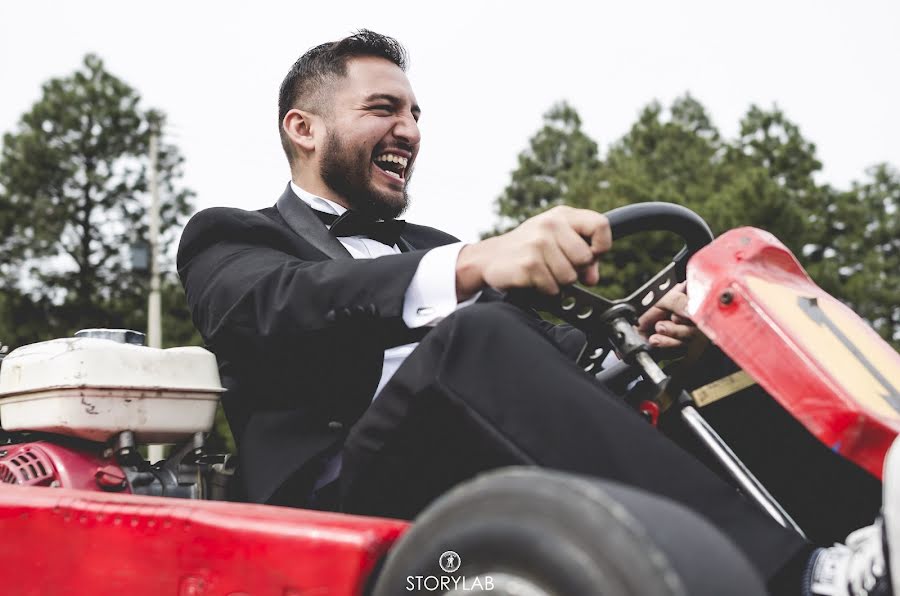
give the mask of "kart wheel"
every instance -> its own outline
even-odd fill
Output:
[[[373,596],[394,596],[405,593],[424,594],[461,594],[483,591],[499,596],[681,596],[758,596],[766,593],[761,580],[737,548],[700,516],[676,504],[622,485],[563,473],[529,468],[509,468],[480,476],[454,489],[427,508],[389,553],[373,591]]]

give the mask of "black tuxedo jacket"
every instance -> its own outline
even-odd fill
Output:
[[[408,224],[398,245],[403,253],[356,261],[289,187],[274,207],[253,212],[229,208],[211,208],[198,213],[186,224],[176,260],[193,320],[209,348],[217,355],[224,388],[223,406],[240,451],[244,487],[249,501],[264,502],[304,464],[338,449],[350,428],[368,407],[381,375],[384,349],[421,340],[426,329],[408,329],[402,321],[403,296],[426,250],[458,241],[453,236],[432,228]],[[499,293],[488,291],[482,299],[498,299]],[[563,330],[557,339],[573,336]],[[577,348],[579,337],[568,343]]]

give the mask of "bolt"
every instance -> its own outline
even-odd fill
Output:
[[[720,296],[720,303],[724,305],[728,305],[732,303],[734,298],[734,293],[730,290],[725,290]]]

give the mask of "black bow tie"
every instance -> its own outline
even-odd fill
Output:
[[[387,245],[394,246],[398,241],[406,225],[404,220],[375,221],[355,211],[349,210],[340,216],[314,210],[319,219],[326,225],[330,227],[330,232],[336,237],[341,237],[362,235]]]

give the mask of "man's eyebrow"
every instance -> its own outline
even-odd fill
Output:
[[[380,100],[387,101],[396,105],[402,104],[403,102],[399,97],[386,93],[375,93],[366,97],[364,101],[365,103],[369,103]],[[421,109],[418,104],[413,104],[411,108],[411,112],[416,113],[421,113]]]

